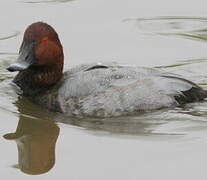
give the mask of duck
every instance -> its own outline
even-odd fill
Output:
[[[90,63],[81,64],[71,68],[67,71],[63,73],[64,59],[63,47],[57,33],[53,27],[44,22],[35,22],[27,27],[24,33],[23,40],[19,50],[19,55],[15,63],[8,65],[7,70],[12,72],[17,71],[18,73],[11,82],[12,86],[16,88],[18,94],[27,98],[43,107],[55,112],[63,113],[69,116],[96,117],[113,117],[133,115],[143,112],[153,111],[165,108],[173,108],[188,103],[203,101],[207,96],[207,91],[195,83],[182,77],[182,76],[155,68],[141,67],[114,62]]]

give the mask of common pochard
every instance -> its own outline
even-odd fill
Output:
[[[50,110],[65,113],[70,116],[82,116],[109,117],[135,114],[142,111],[155,110],[163,108],[169,108],[192,102],[204,100],[207,96],[207,91],[190,81],[185,79],[178,75],[161,71],[157,69],[132,66],[128,65],[123,65],[116,63],[99,63],[83,64],[75,67],[63,73],[64,56],[62,46],[57,33],[50,25],[42,22],[37,22],[30,25],[25,31],[23,40],[19,52],[19,56],[16,63],[10,65],[7,69],[10,71],[19,71],[12,83],[20,89],[20,93],[24,96],[26,96],[35,102],[42,105]]]

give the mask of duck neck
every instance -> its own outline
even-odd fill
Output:
[[[30,67],[29,69],[19,72],[13,81],[16,85],[20,87],[23,93],[22,94],[26,96],[35,96],[45,92],[55,85],[62,77],[63,73],[62,72],[63,66],[59,65],[51,65],[53,66],[34,67]]]

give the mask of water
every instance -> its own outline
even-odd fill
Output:
[[[25,28],[34,21],[45,21],[52,25],[58,32],[65,50],[65,70],[73,66],[81,63],[103,61],[114,61],[142,66],[161,68],[167,71],[180,74],[206,88],[207,84],[206,72],[207,62],[207,19],[206,4],[202,0],[194,1],[170,1],[158,0],[153,2],[144,0],[136,1],[132,0],[124,1],[113,0],[107,1],[97,0],[2,0],[0,8],[0,102],[1,125],[0,129],[1,145],[1,160],[0,167],[1,177],[5,179],[32,179],[36,178],[45,179],[97,179],[144,180],[157,179],[161,180],[172,179],[206,179],[207,121],[207,102],[194,103],[186,105],[181,108],[167,109],[131,117],[96,119],[79,119],[71,118],[45,110],[23,98],[18,97],[9,85],[15,73],[6,72],[5,68],[16,59]]]

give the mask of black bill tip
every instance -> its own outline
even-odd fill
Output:
[[[6,68],[7,70],[11,72],[18,71],[22,71],[26,69],[28,67],[26,65],[22,64],[11,64],[10,66]]]

